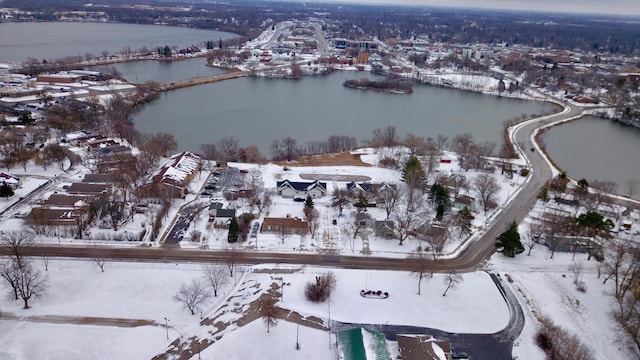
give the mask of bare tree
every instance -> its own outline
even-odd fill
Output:
[[[574,277],[573,282],[577,286],[581,280],[584,268],[583,267],[582,263],[573,261],[569,266],[569,271],[571,271],[572,272]]]
[[[422,200],[423,196],[415,196],[413,200],[409,199],[396,207],[394,214],[392,216],[392,220],[394,224],[394,231],[399,241],[399,245],[403,245],[403,243],[420,224],[420,223],[424,218],[424,209]]]
[[[446,286],[446,288],[442,296],[446,296],[447,292],[451,289],[456,289],[460,283],[462,283],[464,279],[463,279],[462,275],[456,272],[456,271],[452,271],[448,273],[447,273],[444,279],[444,282]]]
[[[390,187],[388,191],[381,192],[379,199],[380,199],[382,203],[382,207],[385,211],[386,217],[385,219],[388,220],[391,215],[394,211],[397,204],[400,198],[400,192],[393,187]]]
[[[495,142],[485,141],[477,146],[477,151],[476,168],[482,168],[484,164],[484,160],[488,157],[494,156],[494,152],[497,145]]]
[[[563,215],[560,211],[556,210],[552,210],[546,214],[548,214],[546,221],[545,234],[545,243],[548,247],[551,252],[550,258],[553,259],[556,250],[559,244],[559,235],[565,234],[567,229],[568,221],[567,217]]]
[[[350,201],[350,197],[351,195],[349,191],[345,188],[340,188],[336,187],[333,192],[332,195],[332,199],[334,203],[338,206],[340,211],[342,211],[343,210],[345,205],[347,205]]]
[[[424,277],[431,272],[430,266],[431,262],[426,252],[418,249],[411,253],[409,258],[409,262],[411,271],[417,276],[418,280],[418,295],[421,295],[421,284]]]
[[[469,156],[473,153],[475,145],[472,133],[464,133],[456,135],[451,141],[452,150],[457,153],[460,165],[463,169],[469,169]]]
[[[368,228],[368,223],[370,220],[370,216],[365,212],[359,212],[355,211],[350,214],[350,219],[348,219],[347,223],[350,234],[353,234],[352,238],[355,239],[360,234],[364,233]]]
[[[309,211],[306,212],[307,221],[309,225],[309,229],[311,234],[311,238],[314,239],[317,233],[318,229],[320,225],[320,215],[317,209],[314,208]]]
[[[278,321],[277,315],[278,311],[278,307],[276,307],[277,299],[269,294],[263,294],[258,301],[258,313],[263,319],[267,328],[267,333],[269,333],[271,327],[276,326]]]
[[[29,249],[35,245],[34,240],[34,233],[26,229],[14,230],[4,232],[1,237],[2,243],[8,253],[15,261],[18,267],[22,267],[25,261],[24,259]]]
[[[214,292],[214,297],[217,297],[218,292],[222,286],[224,286],[228,281],[226,276],[227,270],[223,266],[219,265],[211,265],[203,268],[204,274],[206,279],[209,283]]]
[[[93,262],[97,265],[102,272],[104,272],[104,267],[107,262],[108,258],[107,253],[107,248],[101,244],[96,243],[87,245],[90,247],[91,258]]]
[[[388,146],[394,146],[398,144],[398,136],[396,128],[393,126],[387,126],[382,129],[378,128],[374,129],[372,135],[371,139],[367,141],[369,145],[373,147]]]
[[[157,146],[160,154],[165,157],[171,152],[175,151],[178,147],[178,144],[173,134],[167,133],[157,133],[152,135],[149,141]]]
[[[323,275],[315,277],[315,282],[308,282],[305,286],[305,295],[307,299],[313,302],[322,302],[326,301],[329,297],[332,290],[336,287],[337,280],[333,272],[328,272]]]
[[[200,151],[201,151],[204,158],[208,160],[215,160],[220,158],[220,155],[217,148],[215,144],[202,144],[200,147]]]
[[[182,284],[176,295],[174,295],[174,300],[179,302],[190,311],[191,315],[195,315],[200,306],[208,302],[211,297],[210,293],[202,283],[200,280],[194,279],[188,284]]]
[[[239,143],[238,139],[231,137],[226,137],[216,142],[216,146],[218,150],[223,161],[234,161],[238,159],[239,147]]]
[[[547,224],[543,221],[533,219],[529,224],[528,229],[528,235],[526,245],[528,247],[528,251],[527,255],[530,256],[531,251],[540,240],[547,230]]]
[[[19,300],[18,285],[18,272],[20,268],[17,264],[15,260],[10,260],[10,261],[0,264],[0,275],[11,289],[11,293],[15,300]]]
[[[609,197],[609,195],[615,192],[617,188],[617,184],[612,181],[605,181],[594,180],[590,183],[591,189],[596,190],[591,192],[594,202],[594,209],[597,209],[601,205],[606,202]]]
[[[625,191],[628,197],[633,197],[636,193],[640,184],[640,180],[636,178],[630,178],[626,180],[625,185]]]
[[[426,151],[426,142],[425,138],[421,136],[417,136],[411,133],[408,133],[403,140],[403,144],[408,148],[410,157],[417,156],[421,156],[425,155]]]
[[[438,146],[439,149],[442,150],[446,149],[449,142],[449,141],[448,137],[440,134],[436,136],[436,142]]]
[[[34,269],[30,263],[27,263],[15,270],[17,275],[16,280],[16,286],[20,297],[24,303],[24,309],[29,309],[29,301],[33,298],[39,298],[45,294],[47,286],[47,278],[38,270]]]
[[[237,249],[232,247],[224,252],[225,256],[225,261],[227,268],[229,272],[229,276],[232,277],[234,276],[235,267],[238,261],[238,253]]]
[[[473,182],[472,187],[479,199],[480,204],[483,208],[485,215],[486,215],[488,211],[495,202],[495,198],[500,189],[500,185],[499,185],[491,174],[484,172],[475,178]]]

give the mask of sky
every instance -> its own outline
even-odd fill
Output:
[[[551,12],[589,13],[635,15],[640,15],[640,5],[637,0],[314,0],[320,2],[378,3],[381,4],[406,4],[432,6],[455,7],[478,8],[508,9],[519,10],[531,10]]]

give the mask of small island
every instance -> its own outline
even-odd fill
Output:
[[[380,81],[372,81],[366,78],[363,78],[359,80],[345,80],[343,86],[350,88],[367,90],[371,90],[379,92],[383,92],[401,94],[409,94],[413,93],[413,89],[411,83],[404,81],[399,80],[391,79]]]

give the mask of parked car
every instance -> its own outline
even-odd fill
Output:
[[[200,194],[203,196],[210,196],[214,195],[212,193],[207,191],[204,191]]]
[[[469,360],[469,357],[467,353],[466,352],[458,351],[459,352],[454,351],[453,353],[452,351],[452,359],[457,360]]]
[[[18,218],[22,218],[26,217],[29,213],[28,211],[19,211],[21,212],[16,212],[14,215],[14,217]]]
[[[294,196],[293,201],[298,202],[305,202],[306,200],[305,198],[301,197],[295,197]]]

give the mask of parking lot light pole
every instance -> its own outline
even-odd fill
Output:
[[[168,320],[165,316],[164,318],[165,322],[166,338],[168,340],[169,340],[168,329]]]

